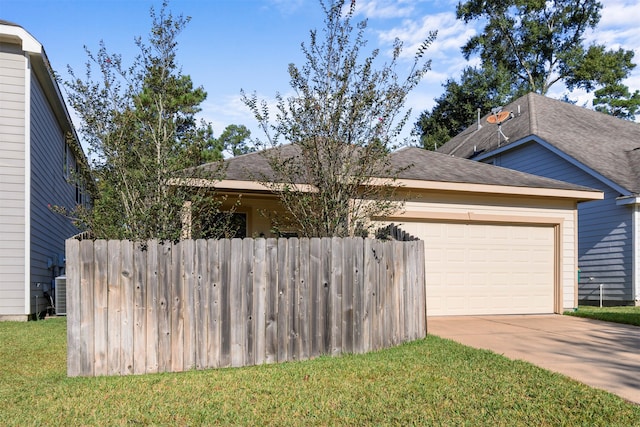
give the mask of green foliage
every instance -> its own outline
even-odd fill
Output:
[[[477,116],[480,109],[481,116],[496,105],[501,105],[510,99],[510,86],[503,84],[505,76],[495,69],[484,70],[479,68],[468,67],[464,70],[459,82],[450,78],[444,85],[445,93],[436,99],[436,104],[433,109],[424,111],[419,117],[415,125],[415,131],[421,135],[421,142],[424,149],[435,150],[451,138],[464,130]]]
[[[465,22],[482,20],[486,23],[482,33],[471,37],[462,48],[463,53],[468,60],[472,54],[478,54],[485,67],[503,67],[511,76],[513,86],[545,95],[551,86],[557,82],[572,76],[572,67],[566,64],[580,64],[584,60],[583,35],[586,30],[595,27],[599,21],[602,6],[597,0],[558,0],[551,2],[536,0],[469,0],[457,6],[457,17]]]
[[[363,355],[347,355],[340,357],[322,357],[308,361],[240,368],[120,377],[66,378],[66,319],[56,318],[30,323],[0,322],[0,402],[4,403],[0,415],[0,426],[49,425],[243,425],[290,426],[328,425],[541,426],[634,426],[640,419],[640,408],[604,391],[595,389],[520,361],[514,361],[487,351],[477,350],[433,336],[394,348]]]
[[[620,118],[633,121],[636,113],[640,107],[640,91],[636,90],[633,94],[629,91],[628,87],[622,84],[611,84],[595,91],[593,103],[597,111]]]
[[[95,237],[115,239],[151,239],[178,240],[183,233],[184,204],[188,201],[196,202],[193,206],[206,207],[206,211],[190,213],[195,218],[217,212],[217,204],[203,202],[211,197],[205,190],[171,185],[180,176],[180,171],[201,164],[207,154],[207,160],[220,159],[210,125],[194,119],[207,95],[202,87],[194,88],[190,76],[184,75],[176,62],[177,38],[190,20],[181,15],[174,17],[167,9],[166,1],[158,13],[151,7],[152,27],[146,44],[140,37],[134,41],[140,52],[132,66],[124,67],[121,55],[109,53],[102,41],[96,54],[86,49],[89,58],[84,79],[78,78],[70,68],[72,80],[65,83],[71,104],[80,118],[80,132],[90,147],[90,153],[93,157],[93,170],[98,191],[94,196],[94,208],[85,220]],[[214,172],[200,178],[215,180],[221,175],[221,167]]]
[[[389,163],[389,150],[397,144],[396,140],[407,120],[409,112],[401,113],[407,95],[417,84],[430,67],[430,62],[420,59],[435,37],[434,33],[423,43],[406,78],[402,80],[395,71],[402,48],[401,41],[395,40],[392,61],[377,68],[379,51],[375,50],[362,60],[360,52],[367,45],[364,36],[367,21],[352,25],[356,2],[338,0],[327,3],[320,1],[325,17],[323,33],[311,30],[309,44],[301,44],[307,62],[303,66],[289,65],[290,83],[296,95],[286,98],[277,94],[277,111],[275,122],[271,122],[267,103],[243,93],[243,100],[253,113],[266,135],[267,143],[257,143],[270,148],[279,147],[282,140],[295,146],[295,150],[268,150],[264,152],[274,172],[273,176],[257,177],[278,194],[300,232],[305,237],[349,236],[366,229],[370,217],[397,209],[397,204],[390,203],[391,181],[379,186],[364,186],[372,176],[394,177],[396,173]],[[301,183],[310,184],[314,190],[302,194],[297,186]]]
[[[601,3],[595,0],[557,0],[552,2],[537,0],[468,0],[457,4],[457,18],[467,23],[474,21],[484,22],[484,29],[479,34],[472,36],[461,49],[467,61],[476,54],[482,63],[475,71],[486,76],[469,77],[467,68],[458,84],[451,80],[444,85],[445,93],[437,100],[434,108],[423,113],[416,124],[416,131],[421,134],[425,148],[443,144],[473,122],[476,108],[482,108],[483,115],[493,107],[503,105],[528,92],[546,94],[555,83],[563,82],[569,90],[579,88],[589,91],[599,88],[605,90],[597,98],[601,109],[626,119],[633,116],[620,111],[619,104],[626,103],[627,107],[633,109],[633,100],[625,96],[625,87],[620,83],[636,65],[632,63],[634,51],[608,50],[602,45],[584,46],[584,34],[586,30],[595,28],[600,20]]]
[[[575,311],[568,311],[564,313],[567,315],[593,319],[640,326],[640,307],[638,306],[597,307],[592,306],[581,306]]]
[[[251,134],[250,130],[245,125],[228,125],[218,139],[219,146],[234,157],[240,155],[247,154],[255,151],[255,147],[248,144]]]
[[[575,49],[581,53],[569,61],[565,61],[566,75],[565,82],[569,90],[578,87],[590,91],[599,86],[613,85],[618,83],[625,78],[636,66],[632,61],[634,56],[634,52],[621,49],[607,51],[605,45],[592,45],[585,51],[581,48]]]

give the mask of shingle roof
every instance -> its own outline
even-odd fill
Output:
[[[424,181],[449,182],[468,184],[480,184],[501,186],[530,187],[549,189],[574,190],[583,191],[589,188],[508,169],[461,158],[455,157],[418,148],[405,148],[391,154],[391,164],[394,169],[400,171],[397,178],[402,179]],[[260,180],[262,176],[268,177],[273,176],[266,157],[262,152],[255,152],[226,160],[227,167],[225,179],[239,181],[251,181]],[[294,145],[285,145],[276,149],[282,151],[284,156],[294,156],[298,151],[298,147]]]
[[[399,169],[409,167],[399,173],[398,178],[415,180],[493,185],[573,190],[591,190],[589,188],[500,167],[426,150],[419,148],[405,148],[392,154],[392,164]]]
[[[513,113],[513,118],[503,123],[501,127],[503,134],[509,138],[508,142],[499,136],[497,125],[487,124],[486,119],[490,114],[481,119],[482,128],[478,130],[477,123],[471,126],[439,148],[438,152],[465,158],[471,158],[481,153],[487,153],[498,148],[498,142],[503,147],[528,137],[537,136],[579,162],[626,189],[631,193],[640,194],[640,155],[637,151],[640,146],[640,124],[619,119],[611,116],[530,92],[502,109]]]
[[[225,160],[226,172],[226,179],[230,180],[245,181],[259,181],[265,179],[273,179],[274,175],[273,171],[269,164],[268,155],[277,155],[283,158],[294,157],[299,153],[299,148],[295,145],[289,144],[263,151],[250,153],[230,158]],[[217,163],[210,163],[199,167],[206,171],[215,171],[217,167]],[[280,153],[273,153],[277,151]]]

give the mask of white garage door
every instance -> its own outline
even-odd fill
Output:
[[[405,222],[399,227],[425,241],[427,314],[431,316],[442,315],[516,314],[554,313],[554,227],[536,226],[475,224]]]

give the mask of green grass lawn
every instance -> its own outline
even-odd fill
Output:
[[[575,316],[627,324],[640,326],[640,306],[601,307],[587,306],[579,306],[576,311],[568,311],[564,314]]]
[[[126,377],[66,378],[66,320],[61,318],[29,323],[0,322],[0,425],[229,425],[427,425],[512,426],[628,426],[640,424],[640,408],[606,392],[594,389],[524,362],[514,361],[487,351],[473,349],[433,336],[395,348],[365,355],[349,355],[337,358],[324,357],[309,361],[252,367]]]

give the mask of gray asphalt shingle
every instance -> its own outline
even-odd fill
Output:
[[[524,139],[536,136],[545,141],[579,162],[634,194],[640,193],[640,155],[637,151],[640,147],[640,124],[620,119],[601,113],[561,101],[552,99],[538,94],[530,93],[505,106],[502,111],[513,112],[513,118],[502,124],[502,131],[509,141],[499,138],[497,125],[492,125],[485,122],[490,113],[481,119],[482,128],[474,124],[439,148],[438,152],[462,158],[472,158],[481,153],[486,153]]]
[[[528,187],[570,190],[591,190],[585,187],[551,179],[545,178],[508,169],[412,147],[402,149],[391,154],[391,162],[393,169],[400,171],[397,178],[414,180],[503,186]],[[267,159],[263,152],[255,152],[226,160],[227,168],[226,180],[251,181],[260,180],[263,176],[268,177],[273,176]],[[294,145],[285,145],[278,148],[286,157],[295,156],[298,152],[298,147]],[[206,169],[207,165],[201,166]]]

